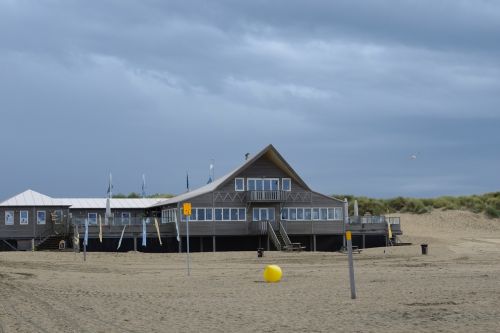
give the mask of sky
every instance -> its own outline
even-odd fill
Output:
[[[0,201],[30,188],[53,197],[105,197],[109,172],[113,175],[114,193],[141,192],[142,174],[146,175],[148,193],[184,193],[187,171],[192,189],[207,183],[210,162],[214,161],[216,179],[242,163],[246,152],[254,154],[272,143],[310,187],[325,194],[350,194],[386,198],[400,196],[423,197],[473,194],[500,191],[500,1],[445,0],[441,1],[339,1],[218,1],[102,0],[98,1],[50,0],[0,0]]]

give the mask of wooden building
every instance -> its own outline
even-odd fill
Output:
[[[360,247],[383,246],[388,242],[388,229],[390,225],[393,237],[401,234],[399,219],[380,217],[348,218],[345,208],[347,202],[313,191],[293,169],[273,146],[269,145],[258,153],[247,158],[237,169],[202,187],[169,199],[111,199],[112,218],[105,220],[106,199],[54,199],[39,193],[29,190],[0,204],[0,216],[5,216],[5,223],[0,225],[0,238],[6,246],[15,249],[26,249],[35,244],[41,248],[51,239],[66,238],[69,244],[76,233],[82,239],[84,220],[89,221],[89,250],[116,250],[118,239],[124,234],[121,250],[133,250],[166,252],[182,251],[186,248],[187,225],[189,224],[190,247],[191,251],[213,251],[254,250],[258,248],[286,250],[301,249],[313,251],[330,251],[340,249],[343,244],[343,236],[346,230],[352,230],[354,244]],[[188,223],[181,210],[184,203],[191,203],[192,213]],[[137,244],[143,233],[143,220],[146,226],[147,247],[143,247]],[[101,229],[103,236],[103,243],[97,239]],[[159,235],[163,245],[158,240]]]

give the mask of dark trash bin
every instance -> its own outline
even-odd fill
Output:
[[[262,248],[258,248],[257,251],[258,257],[263,257],[264,249]]]
[[[428,244],[421,244],[421,249],[422,255],[427,255],[428,253]]]

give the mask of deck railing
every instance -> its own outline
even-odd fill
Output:
[[[352,224],[372,224],[379,223],[383,224],[388,223],[392,225],[393,224],[400,224],[400,217],[396,217],[376,216],[353,216],[349,217],[349,223]]]
[[[139,226],[143,224],[143,220],[145,220],[146,224],[154,224],[154,219],[158,219],[157,220],[160,225],[162,221],[161,217],[134,217],[128,218],[112,217],[108,219],[108,223],[106,225],[104,217],[102,217],[101,222],[103,226],[109,226],[109,225],[113,226],[134,225],[139,225]],[[71,224],[80,226],[85,224],[86,218],[71,218]],[[94,226],[99,225],[99,217],[96,221],[95,219],[91,220],[89,218],[89,226]]]
[[[283,192],[284,191],[276,190],[264,190],[262,191],[248,191],[248,195],[249,201],[267,201],[265,202],[274,201],[283,201],[285,200],[285,196]]]

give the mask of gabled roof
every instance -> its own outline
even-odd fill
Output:
[[[0,206],[70,206],[62,203],[58,200],[29,189],[1,203],[0,202]]]
[[[261,157],[265,156],[274,163],[291,178],[308,190],[311,190],[308,186],[285,160],[272,144],[268,144],[265,148],[232,171],[211,183],[189,192],[177,196],[161,202],[153,206],[159,206],[181,202],[185,201],[204,194],[212,192],[225,185],[227,182],[231,180],[240,173],[245,170]]]
[[[72,209],[106,209],[106,198],[52,198],[32,190],[27,190],[1,203],[0,206],[34,206],[38,207],[49,206],[70,207]],[[121,199],[111,199],[110,205],[112,209],[145,209],[165,200],[167,199],[146,199],[142,198],[134,199]]]
[[[165,199],[153,199],[139,198],[135,199],[121,198],[112,198],[110,201],[110,205],[111,209],[144,209],[152,206],[162,201],[165,201]],[[66,199],[59,199],[72,209],[106,209],[106,198],[68,198]]]

